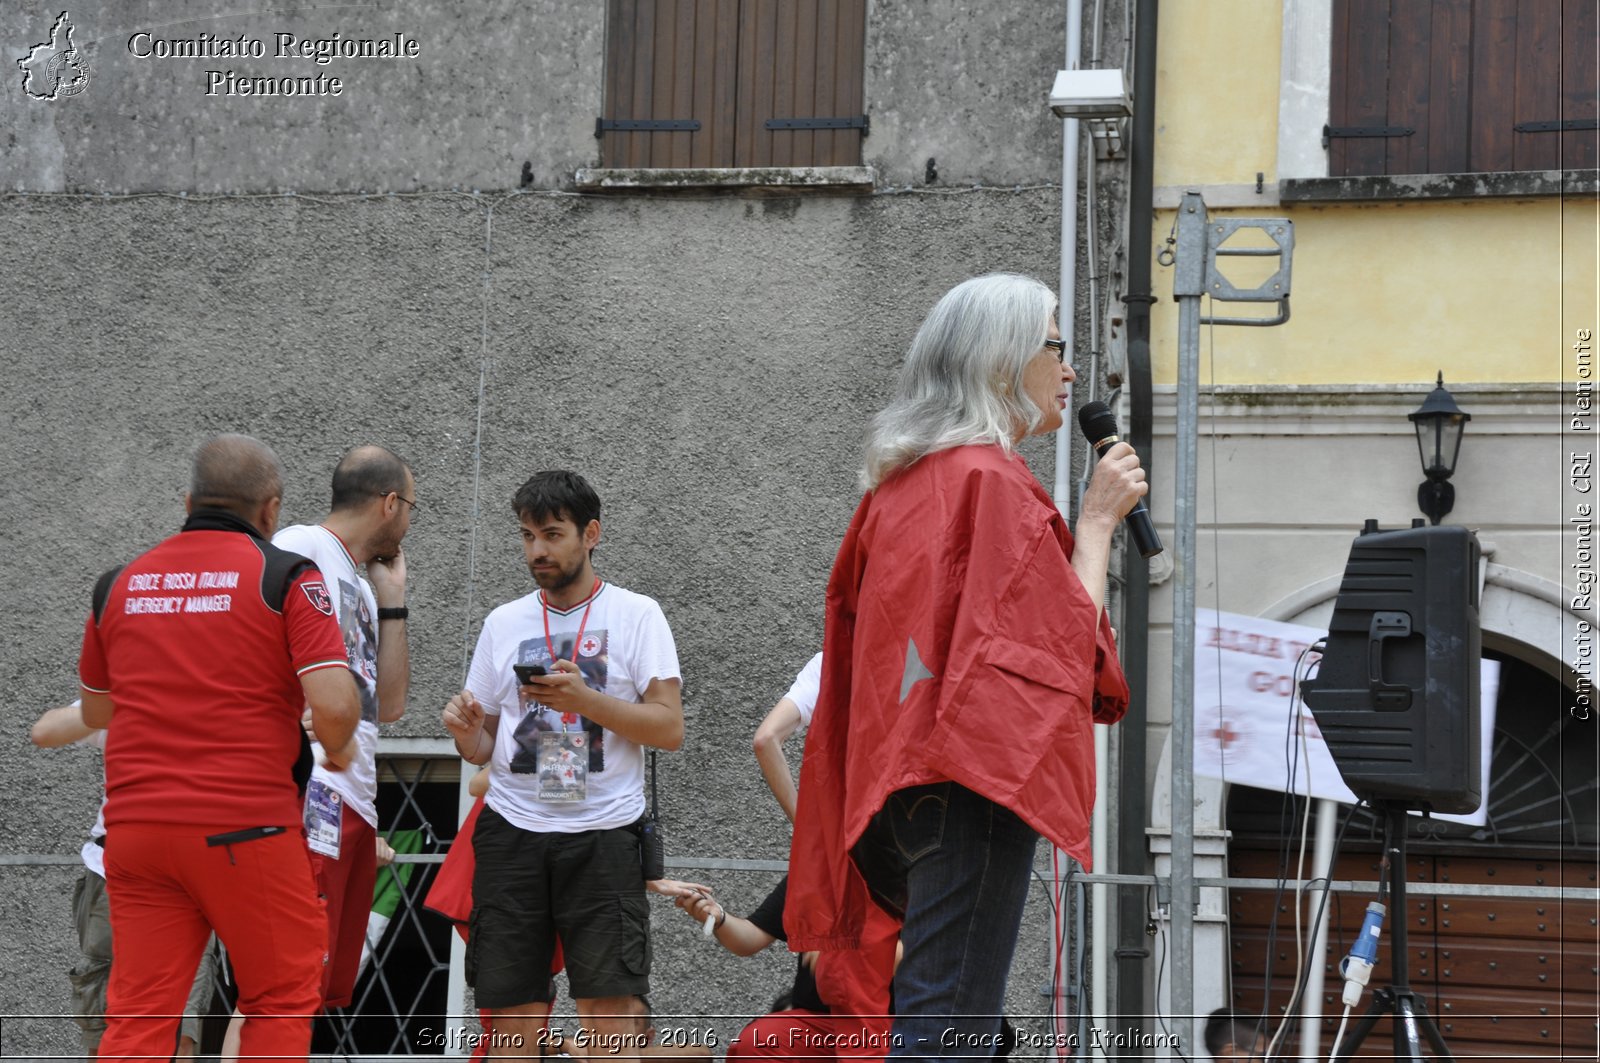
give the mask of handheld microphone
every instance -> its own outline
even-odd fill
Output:
[[[1100,457],[1120,440],[1115,414],[1104,402],[1090,402],[1081,407],[1078,414],[1080,428]],[[1164,548],[1155,529],[1144,501],[1142,497],[1123,519],[1135,546],[1143,558],[1147,559],[1161,553]]]

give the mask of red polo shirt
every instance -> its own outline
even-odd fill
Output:
[[[272,607],[278,596],[263,585],[270,553],[284,555],[233,518],[207,510],[191,518],[185,529],[131,562],[115,577],[102,608],[87,621],[80,662],[80,680],[87,691],[109,694],[115,706],[105,751],[106,823],[159,822],[226,828],[300,824],[301,809],[292,772],[301,747],[300,719],[306,702],[298,677],[315,669],[348,666],[345,649],[321,572],[307,563],[282,592],[281,608]]]

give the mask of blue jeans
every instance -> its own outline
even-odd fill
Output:
[[[904,954],[894,980],[894,1044],[888,1055],[900,1059],[992,1055],[1000,1032],[1005,987],[1020,928],[1038,835],[1013,812],[955,783],[945,782],[896,791],[872,820],[853,853],[868,884],[888,909],[905,913],[901,938]]]

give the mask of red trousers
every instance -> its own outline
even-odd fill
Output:
[[[170,1058],[195,967],[213,928],[229,951],[239,988],[238,1008],[246,1017],[241,1036],[241,1056],[261,1060],[305,1061],[309,1052],[312,1018],[321,1004],[320,985],[326,956],[327,924],[311,873],[303,830],[297,824],[280,834],[224,846],[207,847],[204,837],[231,829],[162,824],[118,824],[108,831],[105,860],[115,955],[108,992],[108,1021],[98,1057],[104,1060],[166,1061]]]
[[[322,1003],[328,1008],[348,1006],[351,1002],[373,903],[376,874],[376,830],[345,802],[341,802],[341,835],[340,854],[337,859],[309,850],[309,858],[318,889],[324,901],[328,927],[328,961],[322,980]]]

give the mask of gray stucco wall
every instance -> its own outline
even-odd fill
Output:
[[[8,384],[0,401],[6,500],[0,570],[13,595],[3,653],[9,705],[0,752],[0,849],[8,853],[72,853],[93,815],[97,760],[83,751],[33,751],[24,735],[36,712],[72,696],[82,619],[93,575],[175,528],[192,445],[215,430],[248,431],[276,445],[290,473],[284,520],[318,520],[332,461],[352,442],[389,443],[415,464],[420,509],[410,537],[413,679],[410,713],[390,734],[442,737],[438,710],[462,680],[463,653],[489,608],[530,589],[508,512],[509,494],[535,468],[570,465],[590,476],[606,503],[601,573],[660,600],[677,638],[686,681],[687,744],[661,762],[672,855],[783,859],[788,831],[748,752],[753,727],[820,640],[821,587],[858,494],[853,480],[864,421],[883,402],[903,345],[937,294],[972,273],[1005,267],[1048,276],[1055,265],[1059,202],[1054,191],[838,199],[623,199],[565,196],[260,199],[9,197],[4,222],[17,246],[77,250],[5,260],[0,324]],[[71,942],[64,870],[0,867],[0,1015],[65,1012]],[[751,965],[707,949],[680,915],[657,904],[657,1006],[662,1012],[758,1014],[787,982],[790,962],[777,953]],[[1049,950],[1044,894],[1038,890],[1013,981],[1013,1013],[1039,1012]],[[5,1053],[66,1051],[71,1028],[62,1023],[10,1024]],[[771,875],[709,872],[738,912],[760,900]],[[1044,482],[1053,474],[1049,445],[1027,450]]]
[[[9,90],[0,104],[0,188],[36,191],[335,191],[498,190],[519,187],[525,162],[537,188],[563,187],[576,169],[599,164],[594,125],[602,106],[606,5],[602,0],[499,0],[465,5],[419,0],[236,13],[212,3],[127,3],[87,0],[70,8],[74,42],[90,64],[91,85],[79,95],[50,102],[24,99],[11,60],[47,38],[60,7],[0,2],[0,41],[5,41]],[[941,185],[1022,184],[1059,179],[1059,126],[1045,102],[1063,51],[1065,4],[1030,2],[975,5],[967,0],[869,0],[864,93],[873,128],[862,153],[885,185],[922,184],[928,157],[937,158]],[[299,42],[341,37],[414,41],[415,59],[337,58],[323,66],[307,58],[277,58],[278,33],[293,33]],[[239,77],[339,77],[341,94],[282,98],[208,96],[207,70],[232,71]],[[263,57],[161,57],[154,42],[199,37],[261,41]]]

